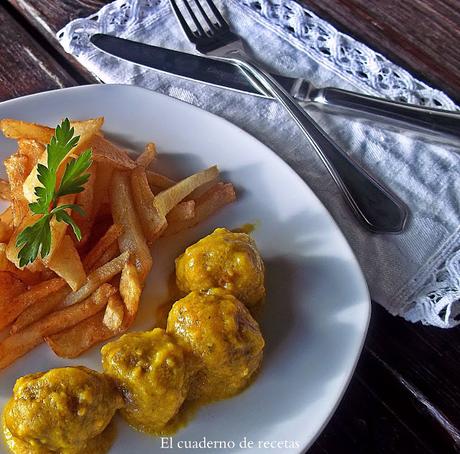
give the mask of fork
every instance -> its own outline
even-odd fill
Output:
[[[174,12],[186,36],[195,46],[197,51],[212,58],[228,61],[238,65],[256,86],[269,93],[280,102],[309,141],[341,191],[355,215],[367,229],[375,233],[398,233],[403,230],[408,216],[408,211],[406,205],[349,157],[327,134],[277,81],[246,52],[243,41],[232,31],[212,0],[193,0],[194,8],[191,0],[182,0],[182,10],[175,0],[169,0]],[[181,11],[186,11],[187,17]]]

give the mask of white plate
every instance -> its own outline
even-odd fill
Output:
[[[236,227],[248,222],[256,222],[258,226],[254,234],[266,264],[267,300],[261,324],[267,343],[262,370],[254,384],[239,396],[202,408],[190,423],[172,438],[173,449],[163,449],[167,453],[184,452],[186,441],[207,441],[216,444],[196,452],[249,452],[263,450],[275,453],[300,453],[314,441],[334,411],[352,375],[364,341],[370,314],[370,302],[365,281],[351,250],[332,218],[313,193],[289,166],[254,138],[222,119],[182,102],[147,90],[130,86],[93,85],[60,90],[25,97],[0,104],[0,118],[9,117],[38,122],[54,126],[64,117],[82,119],[99,116],[105,116],[104,131],[122,144],[141,150],[146,141],[155,141],[159,149],[161,166],[175,177],[181,177],[216,163],[238,190],[238,201],[202,225],[183,235],[160,241],[153,251],[154,268],[143,296],[142,306],[134,330],[150,329],[154,322],[154,307],[167,298],[166,279],[173,268],[173,260],[185,247],[219,226]],[[99,348],[75,360],[60,360],[43,345],[0,373],[1,407],[9,397],[16,378],[28,373],[71,364],[82,364],[101,371]],[[162,452],[160,439],[143,435],[131,429],[119,419],[117,439],[110,453],[145,453]],[[0,142],[1,158],[5,158],[15,150],[15,142],[2,138]]]

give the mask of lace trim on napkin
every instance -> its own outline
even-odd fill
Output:
[[[415,104],[442,108],[448,110],[459,109],[445,94],[416,79],[406,71],[352,38],[339,32],[332,26],[292,0],[228,0],[238,7],[245,9],[245,13],[330,70],[365,92]],[[456,232],[410,281],[396,294],[390,311],[407,319],[446,328],[459,324],[460,306],[460,232]],[[125,36],[129,36],[142,27],[146,27],[170,12],[169,0],[117,0],[87,18],[74,20],[56,35],[66,51],[77,56],[83,54],[86,60],[97,54],[89,40],[91,34],[99,32]],[[409,301],[405,306],[397,303],[401,301]]]
[[[401,291],[394,296],[394,308],[398,306],[397,301],[409,301],[410,303],[402,308],[402,313],[396,309],[395,314],[401,315],[407,320],[414,322],[420,321],[424,324],[445,328],[450,328],[460,324],[460,226],[429,261],[418,272]]]
[[[353,84],[368,92],[394,100],[450,110],[455,110],[459,109],[449,97],[442,92],[432,88],[415,78],[411,74],[360,42],[338,31],[331,25],[297,3],[292,0],[231,0],[237,4],[243,4],[266,21],[266,25],[317,61],[330,69]]]
[[[292,0],[231,0],[234,4],[249,10],[258,21],[263,21],[265,25],[316,60],[356,86],[372,94],[376,94],[400,101],[452,110],[458,110],[457,106],[442,92],[432,88],[416,79],[412,75],[361,43],[338,31],[332,26]],[[57,36],[66,51],[76,55],[93,50],[89,38],[94,33],[111,33],[121,36],[130,34],[139,26],[147,26],[169,11],[169,2],[165,0],[117,0],[102,8],[99,12],[86,18],[74,20],[59,32]]]

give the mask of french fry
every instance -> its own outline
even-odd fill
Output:
[[[28,202],[23,193],[22,188],[28,172],[29,165],[27,157],[15,154],[14,154],[4,161],[4,163],[9,181],[11,193],[11,204],[13,212],[13,226],[15,227],[19,226],[25,216],[29,214]]]
[[[86,271],[92,269],[95,264],[110,247],[110,246],[117,241],[118,237],[122,234],[123,230],[122,226],[117,224],[113,224],[99,240],[96,244],[86,256],[83,261],[83,265]]]
[[[100,164],[97,169],[96,177],[94,185],[94,193],[93,210],[95,214],[99,214],[100,211],[103,206],[110,204],[109,189],[112,176],[114,170],[114,166],[108,165]]]
[[[10,239],[13,233],[13,230],[11,226],[1,221],[0,222],[0,242],[3,243],[7,243]]]
[[[41,261],[46,265],[52,260],[55,253],[59,248],[65,235],[66,235],[68,225],[64,222],[59,222],[54,216],[50,222],[51,238],[51,244],[49,254]],[[59,198],[57,202],[58,205],[70,204],[74,203],[76,198],[76,194],[68,194]],[[72,211],[69,209],[64,210],[70,215]],[[34,263],[40,262],[36,259]]]
[[[114,168],[124,170],[129,170],[133,169],[138,165],[128,155],[126,151],[118,147],[100,135],[95,135],[91,140],[89,144],[93,152],[93,159],[95,162],[100,163],[104,166],[108,165]]]
[[[138,310],[142,289],[142,282],[136,267],[128,260],[124,267],[121,275],[119,289],[125,308],[123,324],[127,329],[134,321]]]
[[[110,296],[116,292],[115,288],[109,284],[102,284],[91,296],[77,304],[56,311],[28,326],[15,334],[9,336],[0,343],[0,369],[3,369],[35,347],[40,344],[45,336],[49,336],[73,326],[99,312],[104,308],[107,303]]]
[[[20,225],[16,227],[8,243],[6,251],[6,255],[9,261],[13,263],[17,267],[19,268],[19,259],[18,254],[19,250],[16,245],[17,236],[21,233],[20,232],[30,225],[37,221],[41,217],[38,215],[29,215],[23,219]],[[38,262],[37,260],[34,262]]]
[[[69,294],[66,298],[64,302],[66,306],[75,304],[87,298],[99,287],[110,280],[117,274],[121,272],[129,258],[129,252],[127,251],[121,254],[117,257],[89,274],[86,280],[86,283],[76,291]]]
[[[188,201],[184,201],[175,206],[168,214],[166,217],[169,226],[170,223],[185,221],[191,219],[195,216],[195,200],[190,200]]]
[[[124,305],[120,295],[117,293],[110,297],[107,305],[105,311],[103,319],[103,324],[112,331],[117,332],[123,324],[124,312]]]
[[[156,148],[154,143],[148,143],[145,147],[144,151],[141,155],[140,154],[136,160],[136,164],[145,168],[146,168],[156,159],[157,155],[157,153]]]
[[[3,324],[2,328],[10,324],[2,321],[7,319],[4,314],[3,311],[10,306],[17,297],[22,294],[26,291],[26,285],[18,278],[11,273],[4,271],[0,271],[0,307],[2,311],[0,314],[0,323]]]
[[[119,247],[122,252],[128,251],[138,270],[142,281],[144,281],[152,266],[152,257],[145,238],[142,229],[134,204],[129,178],[127,174],[119,171],[115,171],[112,177],[110,194],[111,196],[111,204],[113,221],[123,227],[123,232],[118,239]]]
[[[0,300],[0,330],[12,323],[23,311],[40,299],[44,298],[66,286],[66,284],[64,280],[60,278],[55,278],[50,280],[39,283],[33,286],[28,290],[12,299],[10,298],[4,300]]]
[[[30,123],[19,120],[11,119],[2,119],[0,122],[0,128],[5,137],[18,140],[23,139],[32,139],[47,145],[54,134],[54,129],[34,123]]]
[[[29,173],[37,163],[43,154],[45,149],[45,145],[36,140],[28,139],[18,139],[18,145],[17,154],[25,156],[28,158],[30,168]]]
[[[154,196],[149,187],[145,170],[141,166],[131,172],[131,184],[134,198],[136,201],[136,207],[147,241],[151,243],[160,236],[167,227],[166,215],[180,202],[197,188],[216,179],[219,173],[218,168],[215,166],[193,175],[192,175]]]
[[[82,237],[78,244],[78,248],[81,248],[89,239],[90,232],[95,219],[96,212],[94,210],[94,197],[95,183],[97,172],[97,166],[93,163],[90,167],[87,172],[90,176],[84,187],[84,190],[76,195],[76,204],[80,205],[84,212],[84,216],[77,212],[74,212],[72,216],[74,220],[80,229]]]
[[[171,187],[163,191],[155,196],[155,206],[159,213],[164,216],[173,208],[197,188],[214,180],[218,177],[219,173],[217,166],[213,166],[209,168],[192,175],[182,180]]]
[[[194,226],[203,221],[209,217],[224,206],[236,200],[236,196],[233,185],[230,183],[222,183],[218,183],[206,193],[198,199],[196,200],[194,217],[188,220],[172,222],[164,232],[163,236],[169,236],[177,233]]]
[[[8,201],[11,201],[11,193],[10,186],[9,182],[3,179],[0,179],[0,199]]]
[[[56,355],[62,358],[76,358],[88,350],[93,346],[99,343],[109,339],[119,333],[105,326],[103,322],[104,316],[104,312],[99,312],[94,315],[72,327],[53,335],[45,337],[46,342]]]
[[[65,222],[51,221],[51,248],[49,254],[20,269],[16,242],[18,234],[40,217],[31,213],[28,204],[36,200],[35,187],[41,185],[37,178],[37,164],[47,164],[47,145],[55,131],[45,126],[8,119],[0,121],[0,128],[6,136],[18,140],[18,151],[9,158],[6,164],[9,181],[0,180],[0,199],[10,200],[11,204],[0,216],[0,329],[10,327],[10,335],[0,342],[0,369],[7,366],[45,340],[57,355],[64,358],[75,358],[96,344],[126,331],[135,320],[145,280],[152,266],[152,258],[148,245],[161,236],[171,235],[197,224],[225,205],[235,200],[235,193],[232,184],[216,183],[219,172],[216,165],[177,182],[159,173],[146,169],[158,157],[154,143],[147,144],[142,154],[135,160],[123,149],[108,141],[100,131],[104,118],[84,121],[72,121],[71,125],[80,137],[79,143],[68,155],[58,170],[57,179],[60,179],[68,160],[91,146],[93,153],[93,163],[89,170],[90,178],[81,193],[66,195],[58,200],[58,205],[76,203],[84,208],[85,216],[69,212],[82,232],[82,241],[77,243]],[[82,251],[89,251],[83,259],[79,258]]]
[[[10,330],[10,334],[14,334],[24,329],[24,328],[41,319],[45,316],[62,306],[65,298],[71,291],[67,286],[38,301],[30,306],[21,313],[11,326]]]
[[[118,241],[113,242],[108,248],[100,257],[94,264],[90,269],[90,273],[91,272],[101,267],[112,260],[120,254],[120,250],[119,246]]]
[[[177,183],[176,181],[170,178],[163,175],[150,170],[146,170],[147,179],[150,187],[156,188],[165,189],[169,188]]]
[[[6,224],[11,226],[13,222],[13,211],[11,206],[10,204],[0,215],[0,221],[5,223]]]
[[[47,263],[48,268],[55,272],[59,276],[64,279],[74,292],[77,290],[86,282],[86,274],[81,260],[74,243],[69,235],[65,235],[60,246],[56,251],[51,259]]]
[[[89,142],[95,134],[97,134],[101,127],[104,121],[102,117],[91,119],[84,121],[72,121],[70,126],[74,128],[74,135],[80,137],[77,146],[70,151],[71,155],[75,156],[87,148]],[[36,164],[24,182],[23,187],[23,193],[28,202],[34,202],[37,197],[35,193],[35,187],[42,186],[38,179],[38,173],[37,166]],[[46,165],[47,161],[47,152],[46,148],[37,163]],[[65,165],[63,160],[62,169]]]
[[[0,271],[6,271],[12,274],[23,282],[27,285],[34,285],[38,283],[42,278],[42,273],[34,273],[27,269],[26,268],[22,269],[17,268],[16,266],[7,259],[6,254],[7,244],[3,243],[0,243]]]
[[[131,172],[130,179],[133,198],[136,202],[134,205],[142,227],[145,237],[149,243],[151,243],[160,236],[167,226],[166,217],[155,208],[155,197],[150,188],[147,179],[145,169],[142,167],[138,167]]]
[[[50,315],[49,318],[53,320],[61,320],[62,316],[64,320],[73,316],[77,319],[74,324],[70,319],[68,324],[64,323],[60,326],[56,326],[56,330],[53,332],[58,332],[70,326],[71,326],[101,310],[105,307],[108,302],[109,297],[117,292],[116,288],[107,283],[103,283],[87,298],[72,305],[64,308],[57,312]],[[48,324],[53,324],[48,319]]]
[[[26,329],[16,334],[8,336],[0,342],[0,370],[10,365],[19,358],[43,342],[43,338],[40,331]]]

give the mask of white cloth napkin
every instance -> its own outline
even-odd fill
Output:
[[[185,101],[224,117],[249,132],[271,148],[293,167],[329,209],[351,244],[366,276],[372,297],[392,313],[412,321],[447,328],[459,324],[460,301],[460,145],[398,131],[382,125],[324,113],[311,109],[312,114],[337,142],[376,177],[401,197],[410,207],[411,215],[406,232],[399,235],[374,235],[363,230],[345,205],[335,185],[305,139],[288,116],[276,102],[183,80],[128,63],[103,54],[90,45],[89,37],[92,33],[101,32],[170,48],[193,52],[193,48],[185,38],[178,25],[167,0],[116,0],[88,18],[74,20],[57,34],[64,48],[105,83],[122,83],[139,85]],[[429,87],[364,45],[341,33],[293,1],[285,0],[228,0],[217,3],[237,33],[243,37],[259,60],[273,70],[285,75],[306,77],[319,86],[331,86],[455,110],[457,106],[443,93]]]

